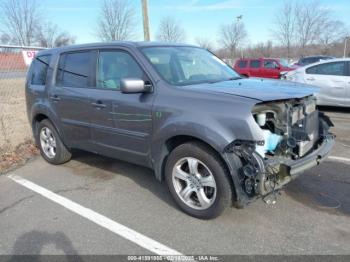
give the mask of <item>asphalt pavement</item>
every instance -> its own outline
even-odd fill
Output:
[[[112,254],[135,255],[160,254],[162,249],[182,254],[230,255],[235,254],[243,255],[272,254],[350,255],[350,111],[326,108],[327,113],[335,124],[333,131],[337,136],[337,141],[331,157],[321,165],[308,171],[287,186],[278,197],[276,205],[267,205],[260,199],[243,209],[230,208],[217,219],[206,221],[193,218],[181,212],[175,205],[168,192],[165,184],[157,182],[151,170],[123,162],[84,152],[76,152],[72,161],[60,166],[54,166],[47,163],[40,157],[35,158],[26,165],[0,177],[0,255],[38,254],[107,255]]]

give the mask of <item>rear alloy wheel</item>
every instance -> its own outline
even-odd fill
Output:
[[[49,158],[52,159],[56,156],[56,140],[54,136],[52,131],[47,127],[43,127],[40,132],[40,144],[44,154]]]
[[[198,142],[191,142],[176,147],[170,154],[167,161],[165,171],[165,177],[169,190],[175,201],[182,210],[192,216],[203,219],[208,219],[213,218],[221,214],[227,207],[232,205],[232,184],[229,178],[224,164],[215,151],[208,147]]]
[[[62,142],[55,128],[49,120],[46,119],[37,124],[37,140],[39,144],[41,154],[46,161],[52,164],[62,164],[70,160],[71,154],[64,144]]]

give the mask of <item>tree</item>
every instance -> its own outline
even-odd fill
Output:
[[[324,22],[321,32],[318,38],[319,38],[318,42],[322,47],[322,52],[324,55],[328,55],[332,46],[333,45],[337,42],[341,42],[347,35],[348,34],[345,26],[343,22],[336,20],[329,20]]]
[[[69,33],[64,31],[59,34],[58,35],[55,39],[54,44],[55,47],[59,47],[74,44],[75,42],[75,37],[69,34]]]
[[[279,41],[283,47],[284,46],[287,50],[287,57],[291,59],[291,48],[294,42],[295,38],[295,23],[294,6],[293,2],[285,0],[281,9],[277,12],[274,23],[276,28],[272,31],[275,39]]]
[[[169,17],[164,17],[161,21],[158,29],[157,38],[158,40],[166,42],[181,42],[185,41],[185,31],[184,29],[178,22],[174,17],[168,16]]]
[[[212,42],[209,39],[205,38],[196,38],[196,42],[198,45],[199,46],[208,50],[212,52],[214,49]]]
[[[102,41],[106,41],[127,40],[132,38],[135,29],[134,18],[135,14],[134,10],[129,3],[125,0],[104,0],[100,8],[100,14],[97,23],[97,35]]]
[[[36,37],[36,40],[41,47],[47,47],[49,48],[56,47],[73,44],[75,43],[75,37],[71,36],[68,32],[63,32],[59,29],[57,25],[48,22],[43,26],[39,27],[38,30]]]
[[[230,24],[221,26],[220,31],[220,40],[224,47],[228,49],[231,57],[233,59],[236,54],[237,49],[242,46],[244,42],[247,38],[247,33],[244,24],[241,22],[237,21]]]
[[[35,0],[4,0],[0,5],[0,9],[4,15],[0,17],[2,27],[1,28],[2,33],[0,41],[7,44],[14,44],[27,46],[34,45],[38,45],[44,47],[54,47],[75,43],[75,38],[66,32],[61,32],[59,28],[54,24],[45,20],[43,14],[44,10],[39,6]]]
[[[2,14],[0,18],[2,26],[3,26],[2,31],[10,35],[11,39],[12,37],[17,44],[22,45],[30,45],[35,43],[35,36],[38,28],[40,24],[41,14],[40,8],[35,0],[6,0],[1,3],[0,8]]]
[[[286,48],[288,58],[291,58],[291,50],[298,46],[297,54],[303,56],[307,54],[311,45],[317,45],[318,50],[320,46],[322,46],[321,51],[325,54],[329,53],[329,48],[346,35],[345,27],[343,23],[333,18],[331,10],[322,6],[318,0],[308,1],[297,0],[299,1],[286,0],[276,15],[274,23],[275,27],[272,31],[275,39],[279,40],[282,46]]]
[[[329,9],[322,7],[318,1],[308,2],[303,1],[296,3],[294,11],[294,15],[296,20],[296,37],[297,43],[300,48],[301,55],[306,55],[306,47],[314,43],[318,40],[326,21],[330,20],[330,13]]]
[[[58,26],[51,23],[47,23],[43,26],[40,26],[36,35],[36,39],[38,43],[39,46],[46,47],[50,47],[48,48],[54,47],[54,44],[55,38],[58,32]]]
[[[4,33],[0,35],[0,43],[3,44],[9,44],[11,40],[11,38],[8,34]]]
[[[261,57],[265,57],[267,58],[272,56],[272,50],[273,46],[271,41],[267,41],[266,43],[261,42],[261,43],[256,44],[255,48],[258,54],[257,56]]]

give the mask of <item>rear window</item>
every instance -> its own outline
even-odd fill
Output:
[[[310,64],[318,62],[322,60],[327,60],[331,58],[325,57],[309,57],[307,58],[303,58],[301,59],[301,63],[299,64]]]
[[[88,51],[83,52],[69,53],[61,55],[58,67],[56,82],[57,86],[78,87],[85,87],[89,86],[89,75],[92,58],[92,52]]]
[[[47,70],[48,71],[51,55],[45,55],[43,56],[38,56],[33,62],[31,74],[31,84],[34,85],[45,85],[46,83]]]
[[[238,68],[246,68],[248,63],[246,60],[242,60],[238,62]]]
[[[253,68],[258,68],[262,65],[261,64],[260,60],[251,60],[250,63],[250,67]]]

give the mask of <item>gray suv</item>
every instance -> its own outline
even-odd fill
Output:
[[[144,166],[153,169],[157,180],[166,182],[174,200],[182,210],[193,216],[206,219],[216,217],[228,206],[242,207],[257,198],[269,196],[303,171],[319,164],[329,153],[334,143],[334,138],[328,131],[331,121],[316,110],[314,94],[317,90],[308,86],[300,88],[301,84],[269,80],[241,78],[234,70],[208,51],[194,46],[145,42],[115,42],[111,43],[81,45],[45,50],[38,53],[29,70],[26,82],[26,96],[28,116],[36,142],[44,159],[53,164],[61,164],[70,160],[72,149],[81,149]]]

